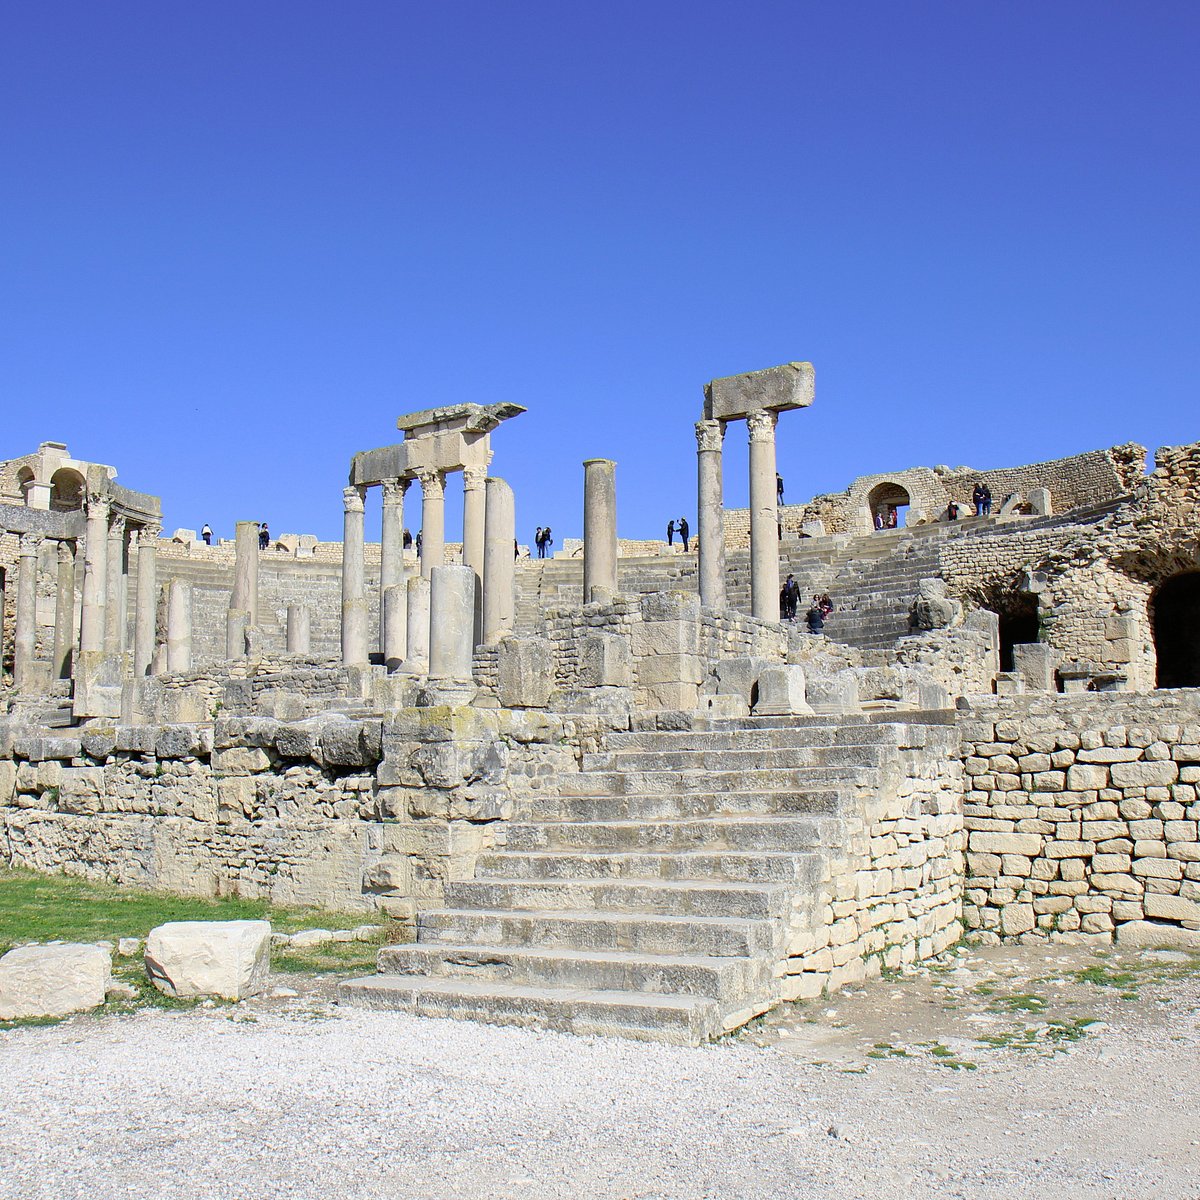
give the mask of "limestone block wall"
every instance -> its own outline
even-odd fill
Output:
[[[973,702],[961,713],[968,861],[964,918],[968,927],[990,937],[1042,937],[1080,933],[1109,937],[1123,924],[1146,921],[1200,930],[1200,690],[1177,690],[1142,695],[1016,696]]]
[[[381,908],[401,918],[411,916],[417,903],[438,901],[445,880],[471,877],[476,853],[492,844],[491,826],[509,814],[514,796],[562,775],[576,760],[563,746],[561,724],[538,714],[431,709],[402,712],[389,721],[358,720],[332,715],[291,723],[260,717],[227,718],[205,723],[94,727],[53,737],[26,730],[0,717],[0,848],[7,864],[201,895],[235,894],[348,911]]]
[[[812,921],[795,933],[784,966],[783,999],[817,996],[902,964],[933,957],[961,937],[965,837],[961,804],[962,771],[957,757],[958,735],[954,725],[894,725],[895,739],[884,756],[881,785],[860,785],[832,850],[830,868],[818,892]]]

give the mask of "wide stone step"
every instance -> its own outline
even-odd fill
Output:
[[[789,895],[779,886],[689,881],[546,880],[538,881],[489,879],[446,884],[445,901],[449,908],[520,912],[555,910],[595,911],[602,912],[762,919],[786,915],[792,906]]]
[[[759,770],[710,771],[699,773],[684,770],[666,771],[620,771],[586,772],[575,775],[562,775],[558,784],[561,796],[679,795],[690,792],[797,791],[834,787],[845,784],[873,785],[879,782],[879,768],[852,765],[834,767],[815,766]]]
[[[595,822],[629,820],[656,822],[713,817],[804,814],[834,815],[842,811],[853,792],[848,786],[842,789],[818,788],[746,792],[742,791],[686,792],[639,795],[565,796],[541,795],[528,802],[522,815],[533,821],[584,821]]]
[[[632,753],[746,751],[775,751],[856,747],[884,744],[889,739],[886,731],[860,714],[852,714],[841,724],[774,726],[762,725],[768,718],[741,718],[748,724],[717,727],[714,719],[707,722],[708,727],[687,731],[650,731],[609,733],[604,740],[605,753],[619,754]]]
[[[749,959],[703,956],[641,954],[622,951],[603,952],[467,945],[416,944],[383,948],[379,953],[378,969],[381,974],[420,975],[518,983],[529,985],[707,997],[722,1000],[733,997],[753,983],[761,966]]]
[[[773,933],[768,922],[749,919],[596,913],[592,911],[485,912],[459,909],[434,909],[418,915],[418,941],[478,945],[525,946],[587,950],[621,950],[713,956],[749,956],[769,949]]]
[[[809,888],[820,880],[822,858],[814,852],[786,853],[752,853],[733,851],[714,853],[695,851],[624,853],[596,852],[531,852],[497,851],[481,854],[476,861],[476,878],[569,879],[592,880],[602,878],[650,880],[672,879],[729,882],[781,882]]]
[[[697,1045],[721,1030],[718,1002],[703,997],[655,995],[651,993],[541,987],[496,981],[392,975],[381,975],[344,982],[338,990],[342,1000],[369,1008],[401,1011],[420,1016],[477,1020],[497,1024],[553,1029],[583,1035],[613,1036]]]
[[[706,820],[650,822],[646,821],[511,823],[507,829],[507,850],[572,850],[649,851],[700,849],[746,851],[806,851],[838,843],[842,823],[836,819],[803,815],[786,817],[717,817]]]
[[[884,748],[879,742],[869,745],[773,748],[713,748],[645,750],[622,750],[584,754],[582,766],[584,773],[597,772],[685,771],[718,772],[840,766],[878,765]]]

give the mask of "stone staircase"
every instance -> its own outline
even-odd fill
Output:
[[[503,831],[504,847],[478,857],[473,881],[447,884],[444,907],[419,914],[417,942],[380,951],[378,975],[344,983],[341,995],[355,1004],[407,1012],[695,1044],[741,1024],[777,1001],[783,960],[796,933],[814,927],[822,883],[845,842],[845,818],[882,785],[882,762],[895,742],[895,727],[857,718],[753,718],[710,722],[695,730],[610,733],[601,752],[585,755],[580,774],[560,778],[556,792],[537,795]]]

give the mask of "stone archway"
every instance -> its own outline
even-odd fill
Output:
[[[910,494],[907,489],[895,482],[885,481],[873,487],[867,496],[868,520],[872,529],[900,527],[905,525],[906,511],[911,502]],[[894,524],[891,518],[891,513],[895,513]]]
[[[1172,576],[1164,581],[1151,598],[1150,607],[1157,660],[1157,688],[1200,687],[1200,570],[1193,570]]]
[[[50,508],[55,511],[74,511],[83,507],[85,484],[84,477],[77,471],[71,468],[63,467],[56,471],[50,480]]]

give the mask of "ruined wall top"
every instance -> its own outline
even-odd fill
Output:
[[[711,380],[705,387],[704,419],[727,421],[745,419],[758,412],[777,412],[810,406],[815,396],[815,375],[812,362],[790,362],[777,367]]]

